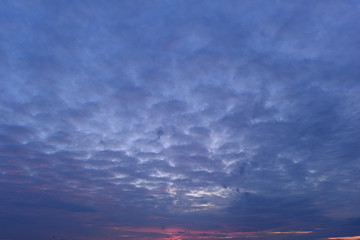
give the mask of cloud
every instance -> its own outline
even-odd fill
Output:
[[[308,4],[298,1],[220,1],[108,1],[102,3],[83,1],[18,1],[0,2],[0,25],[2,40],[0,48],[0,193],[3,198],[0,209],[5,230],[0,230],[0,238],[23,239],[25,235],[16,232],[31,232],[32,239],[49,239],[54,231],[62,239],[116,239],[181,237],[185,239],[231,237],[236,240],[245,236],[266,239],[285,238],[291,233],[300,239],[329,239],[344,236],[357,236],[359,168],[359,101],[357,79],[359,74],[357,45],[359,38],[357,22],[359,5],[356,1],[320,1]]]

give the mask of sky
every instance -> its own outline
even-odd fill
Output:
[[[310,240],[360,240],[360,0],[58,0],[0,0],[0,240],[195,240],[199,239]]]

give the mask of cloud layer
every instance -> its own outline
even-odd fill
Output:
[[[359,160],[360,120],[359,51],[360,33],[358,28],[360,5],[357,1],[267,1],[263,0],[227,1],[137,1],[39,1],[4,1],[0,2],[0,196],[0,240],[41,239],[111,240],[118,239],[242,239],[246,238],[271,239],[355,239],[359,232],[360,167]]]

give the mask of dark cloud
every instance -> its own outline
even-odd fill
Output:
[[[0,201],[0,239],[88,239],[93,240],[182,238],[187,239],[255,238],[264,239],[326,239],[332,237],[358,236],[359,202],[359,87],[357,83],[359,74],[359,4],[356,0],[298,1],[282,0],[271,2],[264,0],[226,1],[215,0],[205,1],[114,1],[43,1],[5,0],[0,3]]]

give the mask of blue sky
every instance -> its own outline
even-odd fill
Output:
[[[329,239],[360,240],[360,93],[360,2],[356,0],[203,0],[1,0],[0,6],[0,240],[32,240],[207,239],[312,240]]]

